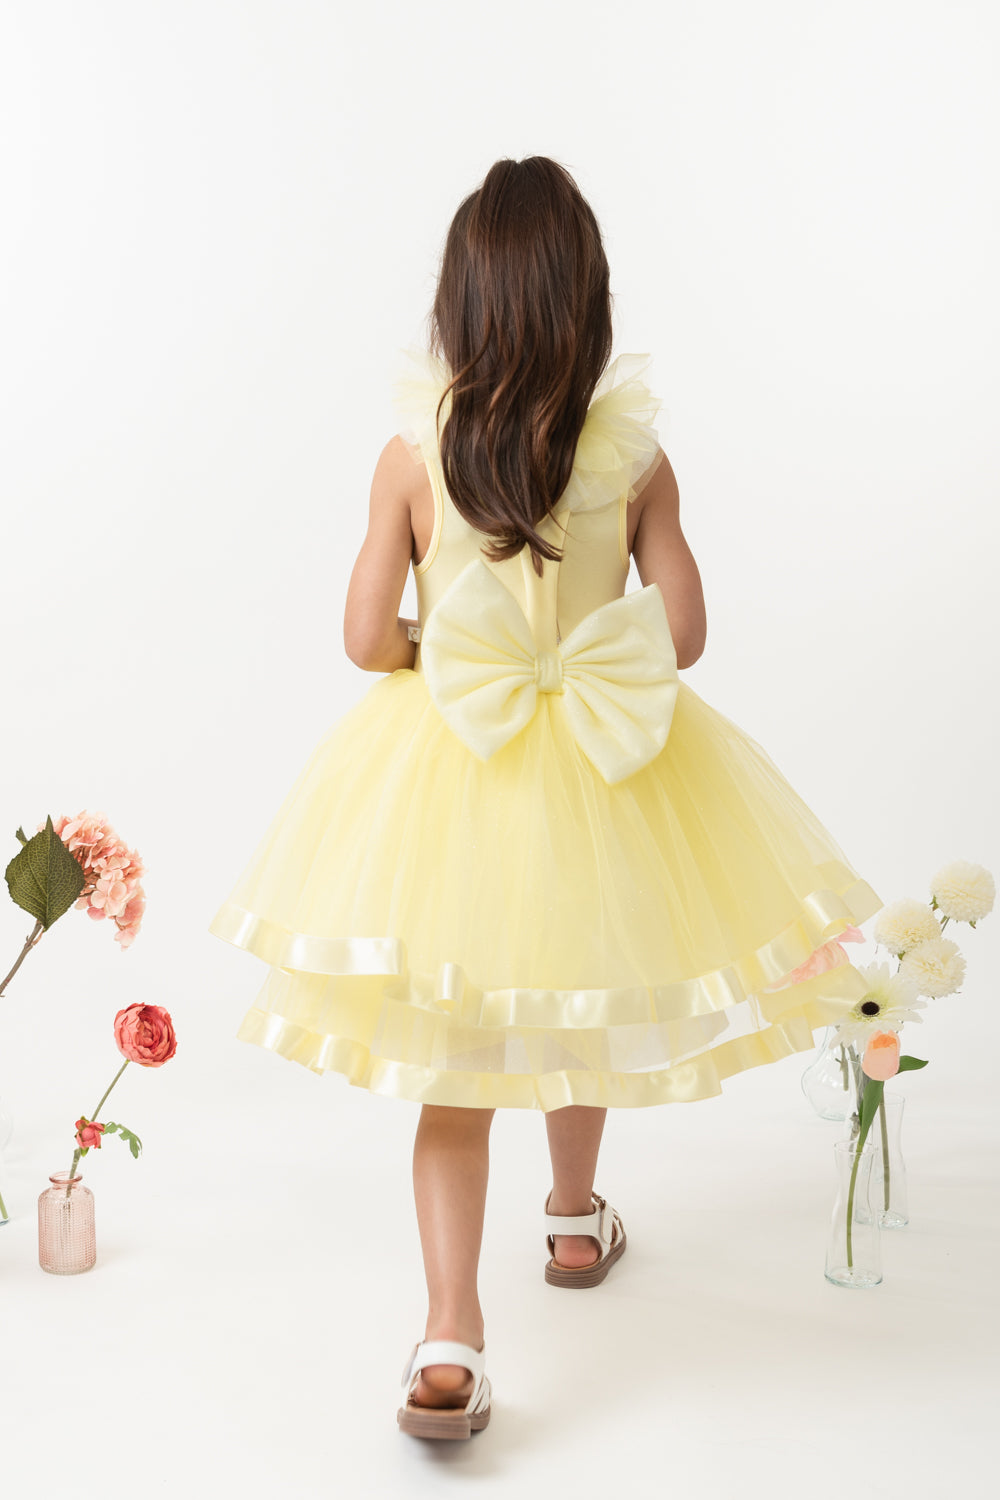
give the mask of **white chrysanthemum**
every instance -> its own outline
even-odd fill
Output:
[[[930,906],[913,898],[904,898],[887,906],[879,913],[874,930],[875,941],[897,955],[903,954],[921,943],[940,937],[941,931],[939,922]]]
[[[965,960],[955,943],[943,937],[939,937],[916,946],[904,956],[900,964],[900,973],[914,984],[918,994],[934,998],[945,996],[956,992],[961,985],[965,972]]]
[[[994,878],[986,868],[964,860],[956,860],[942,868],[931,881],[930,887],[935,906],[948,918],[973,924],[991,912],[996,895]]]
[[[856,1043],[862,1051],[871,1035],[878,1031],[897,1031],[907,1021],[921,1022],[918,1010],[925,1008],[924,1002],[916,998],[917,992],[912,979],[900,974],[892,975],[888,964],[874,964],[857,968],[866,985],[866,992],[837,1025],[838,1041],[845,1044]]]

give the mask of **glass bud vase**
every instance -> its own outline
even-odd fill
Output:
[[[881,1176],[873,1183],[872,1206],[878,1215],[882,1229],[897,1229],[905,1227],[909,1223],[906,1169],[901,1150],[901,1130],[905,1099],[903,1094],[883,1091],[883,1102],[885,1111],[884,1132],[881,1110],[876,1115],[870,1130],[880,1145],[882,1156]]]
[[[13,1122],[9,1113],[5,1110],[2,1099],[0,1099],[0,1226],[9,1222],[9,1205],[4,1158],[4,1149],[9,1141],[13,1130]]]
[[[881,1173],[881,1151],[870,1133],[860,1153],[855,1141],[850,1139],[835,1141],[834,1149],[837,1189],[831,1220],[827,1248],[825,1270],[826,1279],[835,1285],[853,1288],[871,1288],[882,1282],[879,1215],[873,1210],[875,1187]]]
[[[821,1118],[838,1121],[845,1120],[853,1107],[854,1083],[845,1048],[837,1043],[837,1027],[829,1026],[826,1031],[816,1057],[801,1077],[801,1086],[804,1094]]]
[[[68,1171],[50,1174],[51,1187],[42,1192],[38,1201],[39,1264],[43,1270],[56,1274],[74,1274],[90,1270],[96,1262],[96,1248],[93,1194],[78,1175],[70,1180]]]

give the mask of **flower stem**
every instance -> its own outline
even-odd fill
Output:
[[[44,929],[40,918],[35,925],[14,965],[0,985],[0,997],[3,996],[6,986],[16,973],[27,954],[40,938]]]
[[[884,1210],[888,1213],[890,1201],[890,1169],[886,1114],[884,1096],[884,1092],[879,1103],[880,1126],[883,1157],[883,1186]]]
[[[852,1230],[854,1201],[856,1181],[861,1151],[860,1137],[854,1151],[849,1187],[846,1214],[847,1224],[846,1228],[847,1242],[847,1261],[848,1269],[852,1269],[853,1265],[852,1250]]]
[[[128,1065],[130,1059],[127,1058],[99,1102],[94,1112],[93,1119],[97,1121],[101,1108],[115,1085]]]
[[[95,1122],[97,1121],[102,1107],[118,1080],[131,1060],[127,1058],[100,1100],[90,1119]],[[70,1195],[72,1183],[81,1155],[79,1147],[74,1153],[66,1190],[66,1198]]]
[[[9,1216],[5,1207],[2,1194],[0,1194],[0,1222],[6,1221]]]

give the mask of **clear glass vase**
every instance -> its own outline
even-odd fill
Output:
[[[5,1110],[2,1099],[0,1099],[0,1227],[9,1222],[9,1201],[4,1158],[4,1149],[11,1138],[13,1123],[10,1114]]]
[[[804,1094],[821,1118],[843,1122],[854,1107],[855,1088],[850,1065],[845,1047],[837,1043],[837,1027],[829,1026],[826,1031],[815,1059],[805,1070],[801,1079],[801,1086]]]
[[[873,1182],[872,1207],[878,1214],[882,1229],[900,1229],[909,1223],[906,1171],[901,1149],[901,1132],[905,1095],[883,1091],[884,1129],[881,1109],[876,1115],[870,1130],[882,1152],[881,1176]]]
[[[833,1143],[837,1185],[828,1238],[825,1269],[826,1279],[835,1285],[852,1288],[870,1288],[882,1282],[879,1214],[874,1209],[875,1186],[881,1175],[881,1150],[870,1132],[860,1153],[854,1140],[844,1139]]]
[[[51,1187],[42,1192],[38,1200],[39,1263],[43,1270],[56,1274],[76,1274],[91,1269],[96,1261],[96,1248],[93,1194],[78,1175],[70,1180],[68,1171],[50,1174]]]

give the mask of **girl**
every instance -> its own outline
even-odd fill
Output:
[[[610,276],[597,221],[567,170],[546,157],[498,161],[460,206],[447,234],[431,321],[430,352],[408,351],[414,365],[396,384],[401,430],[384,448],[373,475],[369,527],[348,586],[343,639],[351,661],[382,676],[316,748],[210,930],[262,957],[271,971],[237,1035],[316,1071],[335,1071],[365,1089],[421,1103],[412,1171],[429,1302],[425,1333],[406,1365],[400,1428],[423,1437],[462,1438],[489,1423],[491,1395],[477,1282],[492,1118],[497,1106],[544,1111],[553,1181],[543,1212],[547,1282],[558,1288],[595,1287],[627,1248],[622,1218],[593,1187],[607,1107],[642,1107],[718,1094],[725,1077],[814,1046],[813,1033],[864,999],[864,983],[838,944],[832,969],[811,955],[882,905],[759,746],[677,679],[705,648],[702,582],[679,523],[677,482],[653,426],[659,407],[643,379],[649,358],[612,352]],[[397,617],[409,565],[417,580],[418,620]],[[632,558],[644,587],[624,592]]]

